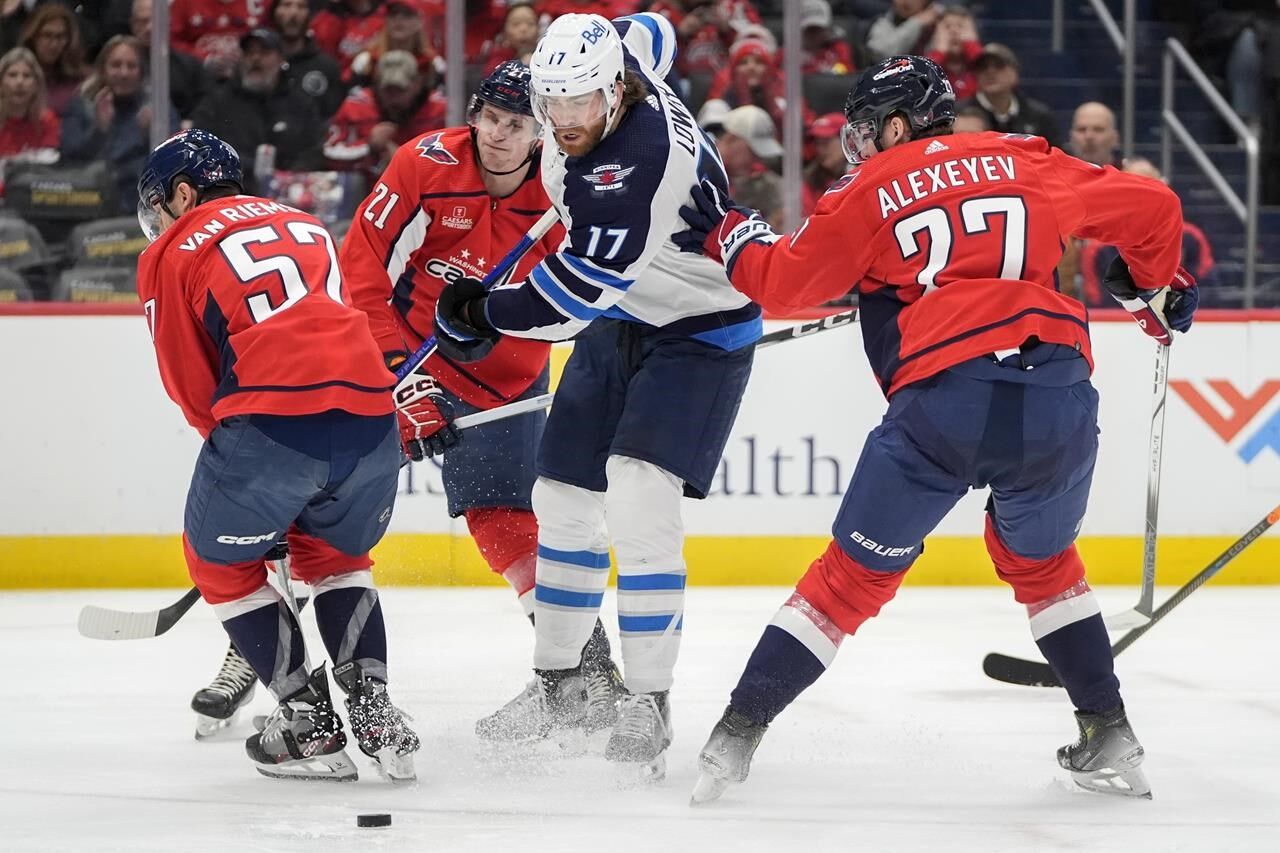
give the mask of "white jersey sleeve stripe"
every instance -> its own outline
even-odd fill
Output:
[[[547,301],[555,306],[565,315],[584,322],[591,322],[602,310],[583,303],[565,287],[557,281],[540,265],[531,272],[530,279],[535,288]]]
[[[415,215],[402,230],[392,246],[387,263],[387,272],[390,283],[394,287],[404,273],[414,252],[422,245],[431,219],[426,210],[420,208]]]

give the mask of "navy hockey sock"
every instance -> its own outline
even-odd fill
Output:
[[[825,666],[813,652],[790,633],[775,625],[768,625],[758,642],[737,685],[731,695],[730,707],[758,724],[767,725],[788,705],[823,674]]]
[[[1114,667],[1109,638],[1101,615],[1095,614],[1083,619],[1073,622],[1036,639],[1038,647],[1059,678],[1076,708],[1085,713],[1102,713],[1121,705],[1118,680],[1114,673]]]
[[[356,661],[365,675],[383,682],[387,681],[387,648],[384,621],[377,590],[367,586],[347,586],[338,588],[318,590],[314,596],[314,606],[320,634],[335,667],[350,661]]]
[[[306,685],[308,677],[304,639],[294,614],[281,599],[225,620],[223,625],[238,651],[247,659],[260,680],[277,699],[288,697]]]

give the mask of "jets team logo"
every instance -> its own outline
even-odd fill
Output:
[[[420,156],[443,165],[457,165],[460,161],[445,148],[441,142],[442,133],[437,133],[420,139],[416,146]]]
[[[620,191],[625,190],[624,180],[635,170],[635,165],[623,168],[618,164],[606,164],[594,168],[591,174],[586,174],[581,177],[591,185],[596,192]]]

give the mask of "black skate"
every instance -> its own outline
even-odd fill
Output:
[[[751,760],[768,726],[755,723],[729,706],[715,727],[699,756],[700,773],[690,800],[690,805],[699,805],[717,800],[730,785],[744,782],[749,773]]]
[[[515,742],[545,739],[555,732],[585,728],[588,715],[588,679],[580,667],[569,670],[535,670],[535,677],[522,692],[496,712],[478,721],[476,725],[477,736],[486,741],[501,742]]]
[[[617,667],[611,659],[606,658],[601,666],[584,665],[583,670],[585,678],[586,709],[583,727],[585,734],[589,735],[613,727],[618,719],[620,705],[624,697],[628,695],[623,683],[623,678]]]
[[[348,695],[345,703],[352,732],[362,752],[377,762],[379,771],[395,784],[416,781],[413,755],[421,746],[417,735],[408,725],[409,718],[390,701],[385,682],[365,676],[357,662],[349,661],[334,668],[334,678]]]
[[[258,679],[249,663],[231,644],[219,671],[210,685],[197,691],[191,701],[191,707],[198,715],[195,733],[196,740],[204,740],[233,724],[240,709],[251,701]]]
[[[1144,751],[1127,720],[1123,705],[1109,711],[1101,714],[1076,713],[1080,736],[1077,743],[1059,748],[1057,755],[1059,764],[1070,772],[1077,785],[1090,791],[1151,799],[1151,789],[1140,766],[1144,758]]]
[[[638,781],[655,782],[665,778],[666,766],[665,751],[671,742],[673,734],[671,724],[667,690],[649,693],[628,694],[622,700],[617,719],[605,750],[605,760],[622,764],[638,764]]]
[[[357,769],[345,751],[346,737],[330,699],[328,682],[322,665],[312,673],[307,684],[300,690],[281,702],[273,713],[266,718],[263,731],[250,736],[246,742],[246,750],[261,774],[271,777],[355,781],[358,777]]]

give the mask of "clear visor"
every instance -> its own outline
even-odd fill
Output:
[[[606,115],[608,107],[603,90],[596,90],[590,93],[570,96],[551,96],[534,93],[532,97],[534,112],[540,122],[553,130],[586,127]]]
[[[852,164],[857,165],[867,161],[879,153],[876,143],[878,136],[878,128],[874,119],[863,119],[847,123],[841,128],[841,141],[844,154],[847,160]]]
[[[150,242],[154,242],[161,234],[163,230],[160,219],[159,201],[154,194],[149,194],[141,197],[137,206],[137,219],[143,233]]]
[[[533,117],[498,108],[486,103],[478,102],[468,114],[468,122],[477,132],[491,142],[496,144],[506,142],[518,147],[527,147],[537,139],[539,131],[537,123]]]

